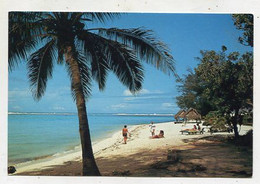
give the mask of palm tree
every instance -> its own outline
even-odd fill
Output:
[[[131,29],[124,29],[112,28],[108,29],[102,28],[94,28],[88,29],[87,22],[102,22],[120,16],[116,13],[70,13],[64,12],[60,13],[54,12],[9,12],[9,71],[13,70],[17,62],[27,58],[28,74],[34,99],[39,100],[43,95],[46,88],[47,80],[52,77],[54,62],[66,65],[71,81],[71,87],[72,95],[76,103],[78,113],[80,137],[82,148],[83,175],[101,175],[95,161],[92,148],[89,128],[86,107],[86,101],[91,93],[91,88],[92,80],[97,81],[100,91],[105,89],[107,74],[111,70],[125,86],[133,93],[138,92],[142,87],[142,83],[144,75],[143,70],[142,61],[149,63],[166,73],[172,73],[176,76],[174,65],[174,61],[167,47],[161,42],[155,39],[151,30],[146,30],[141,28]]]

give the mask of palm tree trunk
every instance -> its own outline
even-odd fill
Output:
[[[93,153],[91,141],[89,128],[87,115],[85,101],[83,90],[81,82],[81,77],[79,67],[77,62],[74,58],[73,55],[72,46],[71,48],[70,46],[66,48],[65,57],[67,63],[68,63],[71,70],[72,80],[72,87],[75,91],[77,110],[78,110],[79,128],[81,142],[82,150],[82,158],[83,168],[82,175],[85,176],[100,176],[100,173],[96,164]]]

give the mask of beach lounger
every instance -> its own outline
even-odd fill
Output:
[[[197,134],[199,131],[200,133],[200,131],[193,129],[187,129],[179,131],[183,134],[183,133],[192,134]]]
[[[196,134],[200,131],[196,130],[190,130],[189,129],[188,134]]]
[[[183,134],[184,133],[188,133],[188,130],[181,130],[180,132]]]

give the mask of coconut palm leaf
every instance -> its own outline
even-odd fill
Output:
[[[124,45],[114,41],[106,39],[95,34],[88,32],[83,32],[79,38],[83,43],[83,47],[85,51],[91,54],[92,58],[92,74],[94,74],[95,78],[103,89],[105,84],[103,80],[106,77],[108,69],[112,70],[123,84],[127,86],[131,92],[135,92],[141,89],[141,84],[143,80],[143,70],[142,66],[139,61],[135,55],[135,53]]]
[[[28,70],[28,75],[34,99],[39,100],[43,95],[46,89],[46,84],[48,79],[52,77],[53,64],[54,56],[55,58],[55,53],[54,46],[55,42],[53,40],[49,42],[44,46],[32,54],[27,64]]]
[[[87,13],[83,13],[81,20],[91,21],[104,23],[108,20],[113,20],[115,18],[119,17],[120,15],[119,13],[115,13],[103,12],[89,12]]]
[[[106,63],[106,59],[104,53],[102,53],[100,49],[93,51],[92,48],[88,48],[89,52],[92,53],[91,66],[91,70],[93,79],[98,83],[99,89],[99,90],[103,91],[105,88],[107,76],[109,68],[108,64]]]
[[[79,36],[79,40],[84,51],[85,55],[89,56],[89,60],[91,63],[91,71],[93,79],[98,83],[99,88],[101,91],[105,89],[106,80],[109,68],[109,67],[106,61],[107,60],[106,51],[105,52],[106,48],[105,49],[104,44],[99,44],[97,40],[95,40],[95,36],[94,34],[90,34],[86,32],[84,33],[83,33]]]
[[[156,39],[151,30],[146,30],[142,28],[127,29],[109,28],[111,29],[99,28],[92,28],[94,29],[89,29],[89,31],[98,31],[100,36],[122,43],[130,47],[137,52],[138,57],[150,64],[154,66],[158,69],[168,74],[172,74],[176,77],[178,77],[177,73],[175,71],[175,65],[174,67],[175,62],[173,58],[169,53],[169,50],[167,46],[162,42]]]
[[[144,78],[143,68],[138,59],[133,51],[123,45],[116,42],[111,42],[113,43],[110,43],[109,47],[111,54],[111,59],[109,63],[112,71],[116,74],[119,79],[124,85],[128,87],[131,92],[134,93],[138,92],[142,87],[143,78]]]
[[[42,29],[41,25],[37,22],[38,17],[42,14],[40,13],[18,12],[10,12],[9,15],[9,40],[8,38],[9,46],[9,54],[8,52],[9,58],[9,70],[13,69],[17,63],[18,59],[26,59],[28,55],[28,51],[29,51],[34,48],[39,42],[40,41],[36,35],[37,35],[41,34],[42,30]]]

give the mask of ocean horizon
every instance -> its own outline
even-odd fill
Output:
[[[78,120],[77,113],[71,112],[8,112],[8,165],[13,165],[44,158],[72,151],[80,148],[80,141],[78,127]],[[88,117],[92,144],[111,136],[116,132],[122,129],[124,125],[130,126],[140,124],[148,124],[152,121],[156,123],[174,121],[173,114],[169,113],[88,113]]]
[[[101,114],[113,115],[124,116],[174,116],[174,113],[95,113],[91,112],[93,113],[86,113],[89,115],[96,115]],[[8,112],[8,115],[77,115],[77,112]]]

